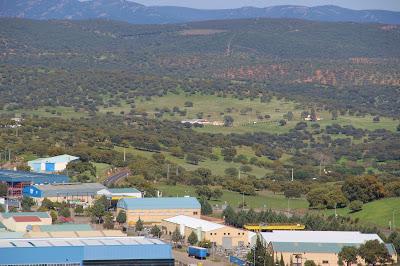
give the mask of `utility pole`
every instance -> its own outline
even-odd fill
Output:
[[[9,148],[8,153],[8,157],[10,163],[11,161],[11,151]]]
[[[176,170],[176,177],[180,176],[179,175],[179,167],[177,165]]]
[[[294,170],[292,167],[291,172],[291,180],[293,183],[294,179]]]
[[[170,164],[167,164],[167,179],[169,180],[170,166]]]
[[[395,231],[396,226],[395,228],[395,211],[393,210],[392,215],[392,219],[393,221],[392,226]]]
[[[239,167],[238,177],[239,181],[241,178],[241,171]]]
[[[123,159],[125,163],[126,161],[126,150],[124,146],[123,155]]]
[[[244,210],[244,202],[245,204],[244,196],[244,192],[242,192],[242,210]]]

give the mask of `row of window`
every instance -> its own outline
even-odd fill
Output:
[[[239,237],[241,235],[245,235],[244,231],[243,233],[238,232]],[[210,235],[217,235],[217,233],[210,233]],[[224,235],[230,235],[230,233],[224,233]]]

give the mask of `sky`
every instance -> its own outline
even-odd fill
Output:
[[[364,9],[376,9],[400,11],[400,0],[131,0],[146,5],[169,5],[190,7],[194,8],[211,9],[236,8],[246,6],[264,7],[276,5],[302,5],[306,6],[329,5],[335,5],[347,8],[359,10]]]

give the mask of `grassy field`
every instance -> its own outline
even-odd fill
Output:
[[[229,162],[224,161],[221,156],[218,161],[214,161],[209,159],[202,161],[197,165],[189,164],[183,159],[178,158],[171,155],[167,152],[162,152],[166,159],[190,171],[196,170],[198,168],[202,167],[206,168],[211,169],[213,174],[224,175],[225,169],[233,167],[238,169],[242,165],[241,163]],[[253,175],[259,178],[264,177],[266,173],[270,173],[270,170],[251,165],[252,170],[247,174]],[[126,152],[134,155],[149,158],[154,154],[152,152],[142,151],[131,147],[126,149]],[[251,156],[255,156],[250,148],[243,148],[238,150],[238,154],[244,154],[250,158]],[[123,152],[123,147],[115,147],[115,150]],[[220,153],[218,149],[214,149],[214,154],[220,155]],[[243,153],[241,152],[242,150],[247,152]],[[242,173],[242,175],[246,175],[246,173]]]
[[[380,200],[374,201],[363,205],[363,210],[352,214],[348,208],[337,209],[337,214],[343,216],[348,216],[352,218],[359,218],[360,222],[367,224],[376,225],[380,227],[389,227],[389,221],[393,221],[393,215],[394,213],[395,227],[400,229],[400,198],[399,197],[395,198],[387,198]],[[334,210],[325,210],[324,213],[330,214],[334,214]]]
[[[288,206],[288,200],[282,195],[275,195],[271,192],[267,191],[262,191],[256,196],[244,196],[244,201],[245,201],[248,207],[255,208],[262,208],[282,210],[287,210]],[[186,196],[184,195],[196,196],[195,188],[191,186],[178,185],[174,186],[168,185],[159,185],[158,188],[162,191],[164,196]],[[225,203],[235,207],[242,203],[243,199],[243,196],[239,193],[226,190],[223,190],[223,197],[219,200],[211,200],[210,203],[214,206],[220,206]],[[304,199],[291,199],[289,202],[289,209],[304,209],[308,207],[308,202]]]
[[[63,107],[59,106],[57,107],[43,107],[35,109],[22,109],[14,111],[10,111],[2,110],[1,109],[0,114],[12,114],[16,116],[16,117],[20,117],[22,114],[26,114],[35,116],[44,117],[54,117],[71,118],[75,118],[86,117],[88,113],[84,112],[75,112],[74,108],[68,107]]]
[[[104,180],[104,179],[106,175],[106,171],[112,167],[108,164],[104,163],[96,163],[92,162],[93,164],[96,168],[96,175],[99,179],[100,181]]]
[[[302,121],[301,116],[303,109],[297,108],[295,102],[273,99],[267,103],[261,103],[259,99],[252,100],[248,99],[241,100],[230,97],[225,98],[208,95],[181,95],[169,94],[167,96],[159,97],[154,97],[149,101],[142,99],[136,101],[137,110],[141,112],[147,112],[152,118],[156,112],[155,109],[167,108],[171,109],[176,106],[183,110],[187,111],[186,116],[164,114],[163,119],[179,121],[186,119],[194,119],[198,113],[203,113],[203,117],[211,121],[223,121],[224,115],[231,115],[234,119],[234,126],[230,128],[219,126],[207,126],[196,130],[203,132],[220,133],[226,134],[234,132],[239,133],[262,131],[273,133],[283,133],[294,127],[298,122]],[[398,121],[388,118],[382,117],[379,123],[373,123],[373,117],[368,115],[364,117],[352,116],[347,115],[338,117],[335,121],[331,120],[331,114],[325,110],[317,113],[323,119],[317,122],[323,127],[335,123],[342,125],[352,125],[357,128],[362,128],[373,130],[381,127],[395,132]],[[279,126],[277,122],[290,110],[294,115],[293,121],[288,121],[286,126]],[[108,108],[105,110],[117,112],[128,111],[127,107],[122,106],[117,108]],[[259,115],[264,116],[269,114],[272,118],[262,120],[256,119]],[[193,107],[184,107],[185,101],[189,101],[193,103]],[[244,114],[240,111],[247,109],[249,110]],[[232,112],[226,112],[230,108]],[[309,125],[313,122],[308,122]]]

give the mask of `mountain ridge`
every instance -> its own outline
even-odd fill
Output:
[[[292,5],[287,5],[273,6],[262,8],[253,7],[249,6],[235,9],[225,9],[207,10],[173,6],[148,6],[125,0],[93,0],[89,1],[69,0],[0,0],[0,17],[14,17],[44,20],[53,19],[68,19],[72,20],[91,19],[101,18],[128,22],[134,24],[164,24],[181,23],[197,21],[233,19],[258,18],[291,18],[318,21],[345,22],[400,24],[400,12],[379,10],[352,10],[332,5],[328,5],[311,7]]]

